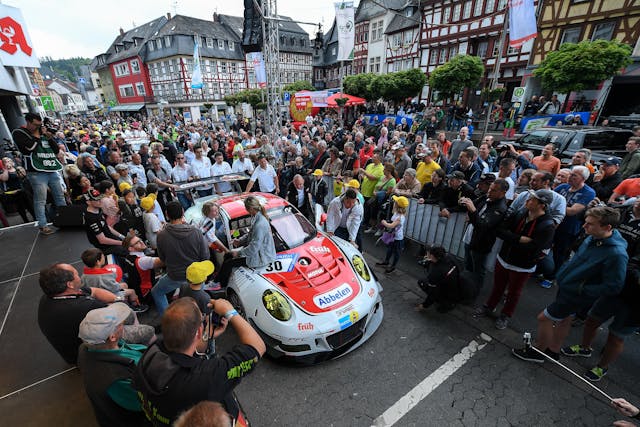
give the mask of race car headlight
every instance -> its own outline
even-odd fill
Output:
[[[370,281],[370,273],[364,261],[361,256],[357,255],[355,255],[352,259],[352,264],[354,268],[358,275],[366,281]]]
[[[262,300],[265,307],[270,314],[275,318],[282,321],[286,321],[290,319],[292,314],[291,307],[289,303],[285,297],[280,293],[276,291],[272,290],[266,290],[263,294]]]

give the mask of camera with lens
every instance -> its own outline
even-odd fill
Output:
[[[47,132],[54,134],[58,132],[59,130],[55,123],[54,123],[47,117],[45,117],[43,121],[43,126]]]

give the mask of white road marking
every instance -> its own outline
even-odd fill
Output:
[[[388,427],[392,426],[452,375],[460,368],[466,364],[478,351],[482,349],[491,341],[491,337],[485,334],[481,334],[479,342],[473,340],[457,354],[455,355],[417,385],[381,415],[375,419],[372,425],[374,427]]]
[[[56,374],[55,374],[31,384],[9,393],[3,396],[0,396],[0,400],[10,397],[21,392],[52,379],[71,371],[75,370],[77,368],[74,366]]]

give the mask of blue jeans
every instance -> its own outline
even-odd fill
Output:
[[[400,255],[404,247],[404,240],[395,240],[387,246],[387,250],[385,260],[386,264],[387,263],[391,262],[390,266],[395,267],[398,261],[399,261]]]
[[[182,285],[187,283],[186,280],[178,281],[172,279],[166,274],[160,278],[156,284],[151,290],[151,294],[155,303],[157,311],[162,316],[169,304],[166,295],[167,294],[174,291],[182,286]]]
[[[51,190],[52,195],[55,206],[65,206],[66,202],[61,183],[61,176],[55,172],[30,172],[26,175],[32,187],[34,203],[34,210],[36,219],[40,228],[47,226],[47,219],[45,211],[47,196],[47,189]]]
[[[188,198],[184,192],[177,192],[177,197],[180,203],[185,211],[191,207],[192,203],[190,199]]]

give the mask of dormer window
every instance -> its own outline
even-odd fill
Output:
[[[224,50],[224,41],[222,40],[218,40],[218,49],[223,50]]]

